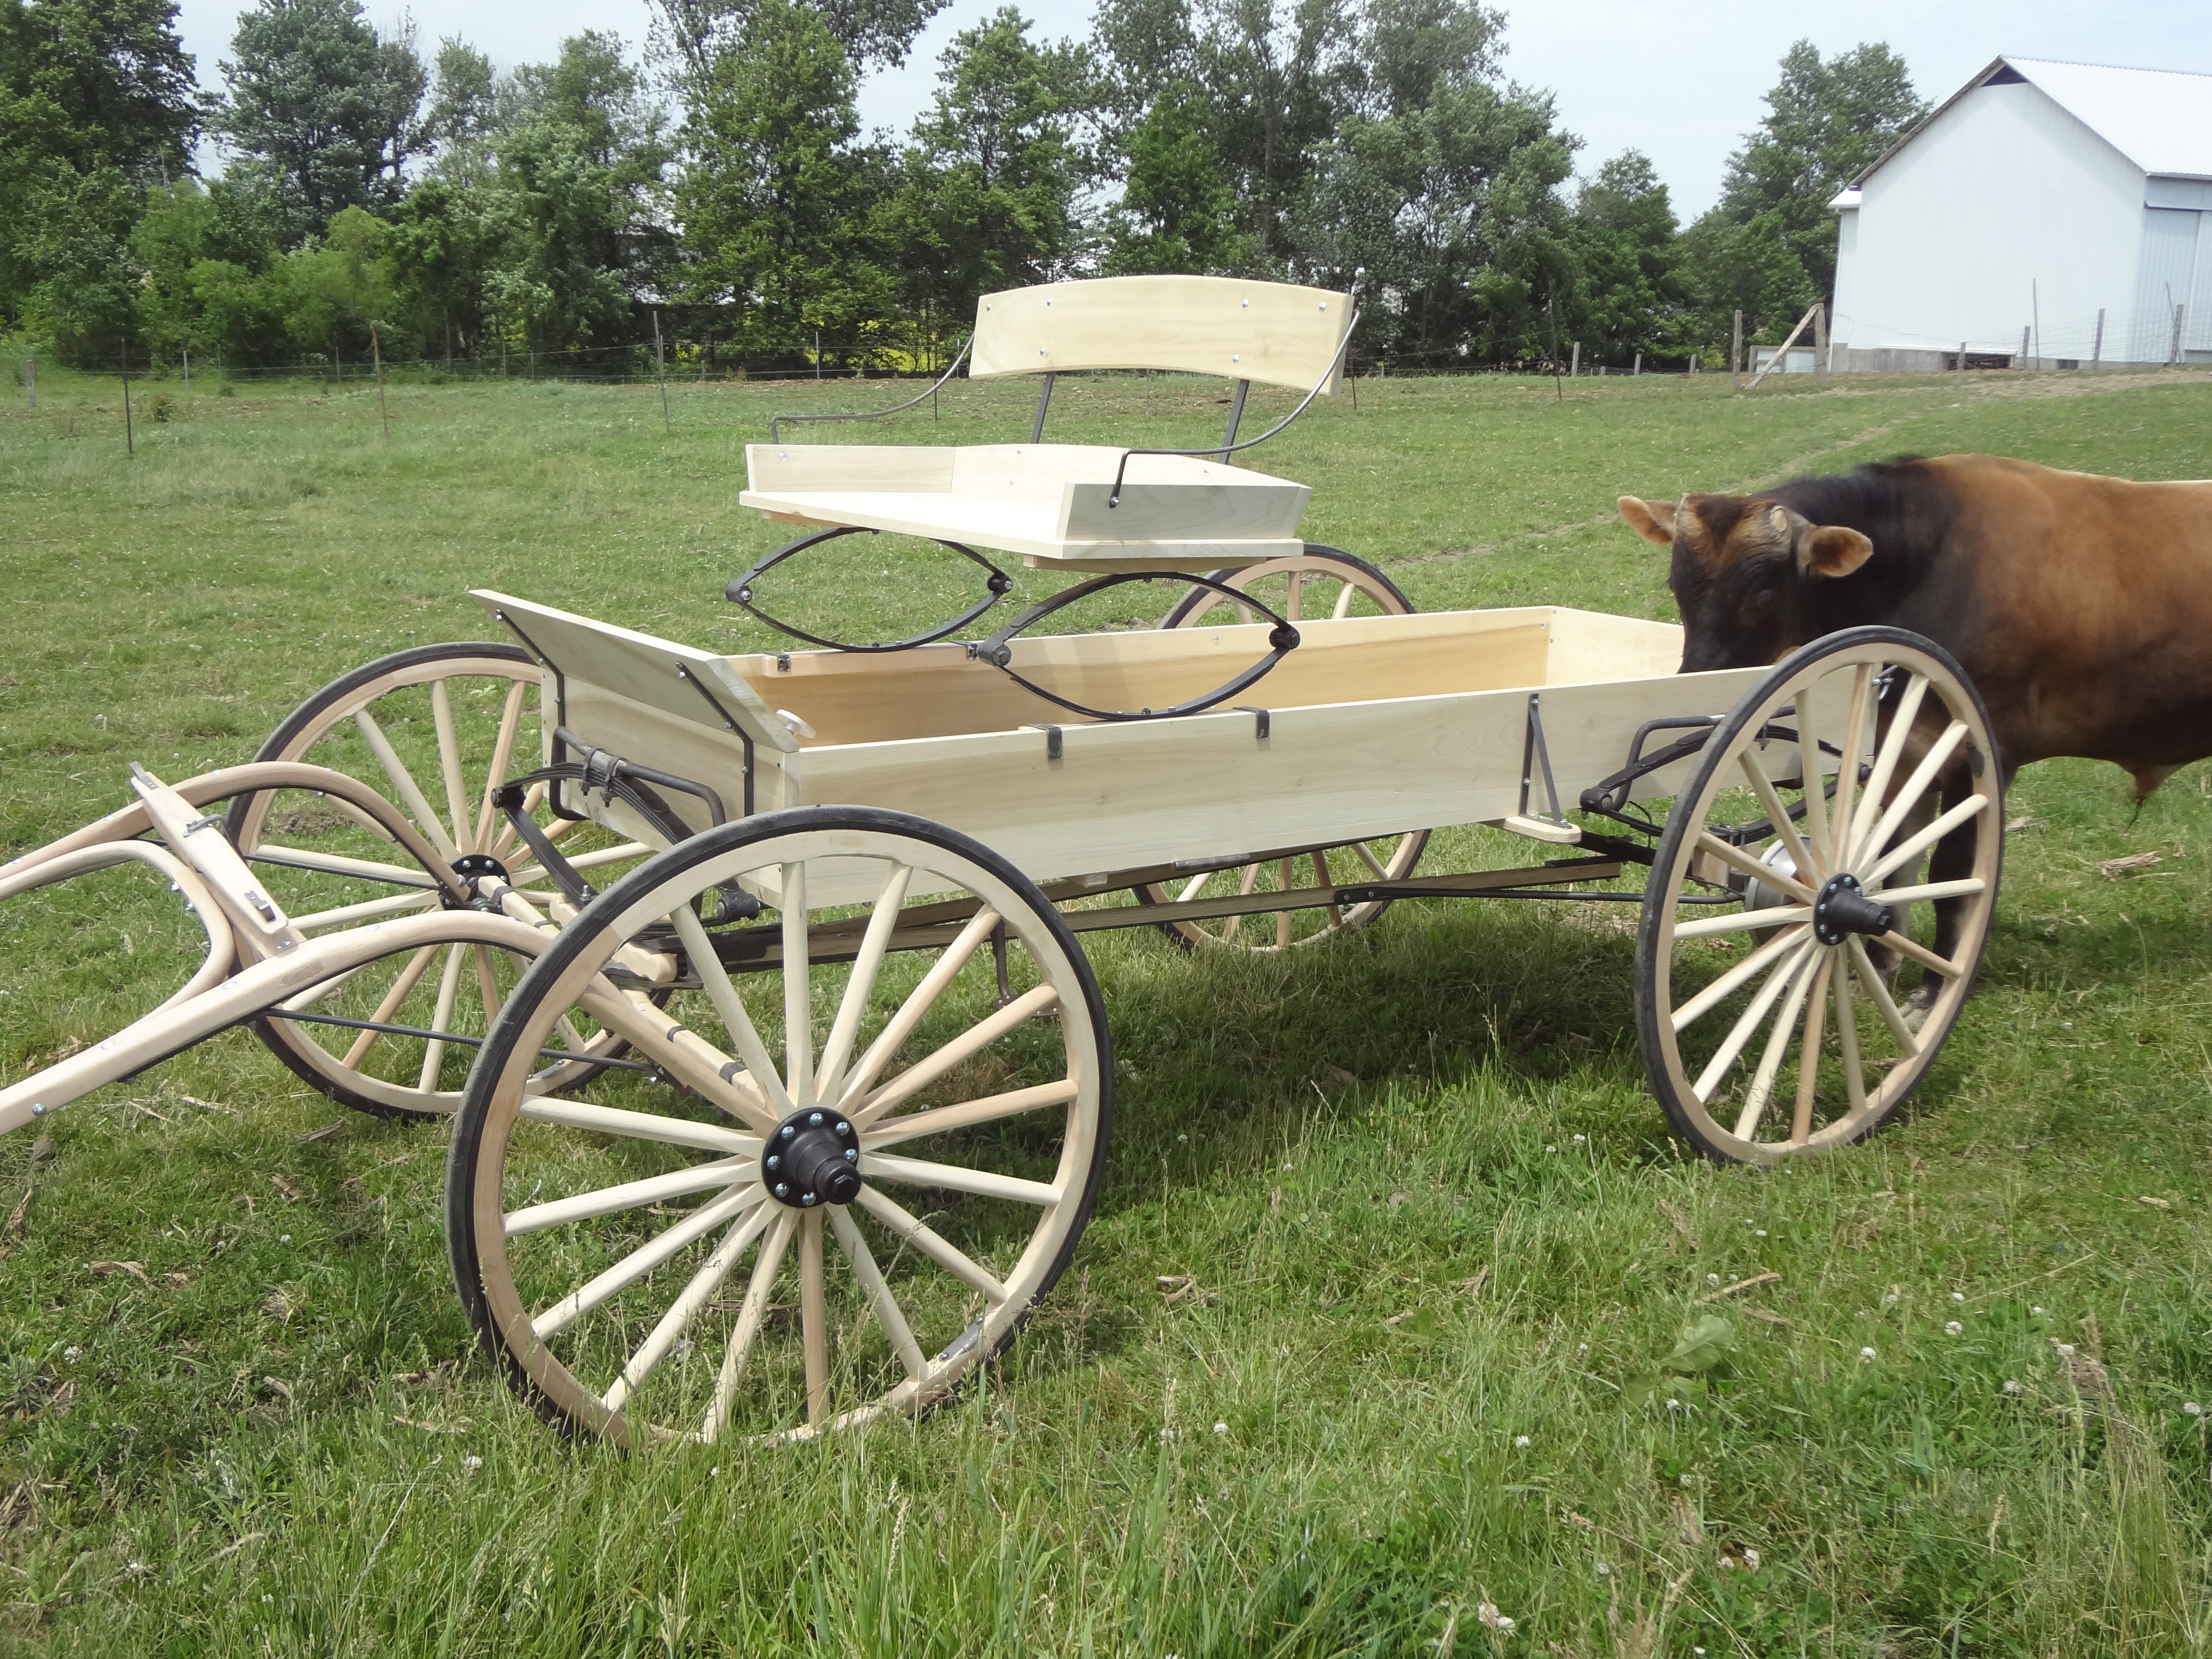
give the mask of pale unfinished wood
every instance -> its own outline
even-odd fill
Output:
[[[1045,372],[1142,368],[1201,374],[1307,390],[1328,374],[1329,394],[1339,389],[1338,354],[1352,312],[1348,295],[1321,289],[1234,278],[1164,275],[1115,277],[1030,287],[984,295],[979,300],[969,374],[977,379]]]
[[[747,446],[748,486],[738,504],[796,522],[862,527],[1013,553],[1037,567],[1208,569],[1292,555],[1304,548],[1297,532],[1310,492],[1306,486],[1207,459],[1173,456],[1130,457],[1116,505],[1109,506],[1126,451],[1099,446],[1038,445],[934,447],[782,445]]]
[[[497,618],[502,611],[513,617],[531,645],[548,658],[570,685],[584,682],[688,721],[714,721],[712,709],[705,698],[678,672],[681,669],[698,678],[758,745],[779,752],[796,750],[797,740],[738,674],[719,655],[491,591],[473,589],[471,593]],[[635,756],[643,763],[654,764],[647,757]]]

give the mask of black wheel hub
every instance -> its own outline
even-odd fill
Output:
[[[863,1185],[858,1169],[858,1133],[844,1114],[828,1108],[806,1108],[792,1113],[768,1139],[762,1158],[763,1180],[775,1200],[796,1209],[812,1209],[824,1203],[845,1205],[858,1196]]]
[[[482,884],[488,881],[507,886],[513,885],[509,872],[499,860],[489,854],[478,852],[464,854],[453,860],[452,868],[464,880],[480,908],[487,902],[483,897]]]
[[[1822,945],[1838,945],[1852,936],[1871,936],[1884,933],[1894,927],[1894,916],[1890,908],[1863,895],[1857,878],[1845,872],[1829,879],[1817,895],[1814,908],[1814,928]]]

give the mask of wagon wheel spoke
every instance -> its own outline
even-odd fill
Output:
[[[1799,1048],[1797,1088],[1791,1121],[1790,1145],[1804,1146],[1810,1138],[1817,1093],[1825,1014],[1835,961],[1833,951],[1823,951],[1805,1005],[1804,1021]]]
[[[1875,756],[1844,842],[1846,860],[1857,860],[1868,845],[1869,834],[1888,798],[1887,793],[1898,765],[1909,744],[1917,718],[1930,683],[1926,675],[1912,674],[1908,678]]]
[[[830,1398],[827,1311],[822,1214],[818,1212],[801,1215],[799,1228],[799,1270],[807,1425],[817,1429],[828,1418]]]
[[[722,1242],[711,1252],[635,1352],[604,1397],[610,1410],[619,1410],[624,1400],[651,1375],[722,1282],[744,1250],[774,1219],[763,1206],[732,1226]]]
[[[1827,958],[1825,951],[1807,952],[1790,977],[1788,988],[1773,1018],[1764,1048],[1739,1115],[1735,1133],[1749,1139],[1755,1133],[1772,1095],[1773,1087],[1813,982]]]
[[[710,1442],[718,1436],[729,1414],[747,1363],[758,1339],[777,1275],[798,1224],[798,1218],[787,1210],[776,1213],[756,1259],[755,1267],[718,1375],[714,1397],[702,1430],[702,1438]]]
[[[884,1279],[864,1238],[846,1209],[841,1207],[830,1212],[832,1231],[864,1291],[870,1308],[910,1380],[919,1382],[927,1375],[927,1364],[892,1291]]]
[[[471,839],[471,850],[487,850],[497,811],[493,796],[497,787],[505,781],[512,760],[528,685],[519,679],[507,690],[494,744],[493,757],[487,769],[474,832]]]

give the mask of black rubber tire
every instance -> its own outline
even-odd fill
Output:
[[[670,878],[746,845],[794,833],[851,828],[907,837],[949,851],[981,866],[1016,891],[1068,958],[1079,985],[1097,1048],[1092,1060],[1099,1081],[1096,1139],[1070,1229],[1027,1302],[994,1342],[963,1369],[963,1382],[1002,1354],[1033,1310],[1066,1271],[1093,1211],[1106,1164],[1112,1126],[1114,1068],[1110,1034],[1098,982],[1077,937],[1034,883],[988,847],[954,830],[912,815],[863,806],[812,806],[775,811],[716,826],[654,856],[598,895],[524,975],[501,1011],[472,1070],[448,1148],[444,1213],[449,1256],[461,1303],[483,1349],[515,1392],[544,1420],[569,1436],[602,1431],[580,1419],[532,1379],[501,1335],[487,1291],[474,1218],[486,1125],[500,1077],[538,1003],[604,933],[606,924]],[[934,1409],[957,1393],[957,1387],[926,1408]]]

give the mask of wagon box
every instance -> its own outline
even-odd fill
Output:
[[[1519,813],[1532,696],[1563,798],[1613,771],[1644,722],[1727,707],[1765,671],[1675,677],[1679,628],[1555,606],[1305,622],[1298,647],[1264,680],[1267,734],[1253,708],[1218,709],[1170,722],[1077,722],[995,668],[948,644],[879,657],[830,652],[717,657],[495,592],[475,595],[546,656],[568,727],[586,742],[726,787],[743,772],[744,737],[752,738],[759,810],[833,803],[877,805],[915,814],[974,835],[1040,881],[1144,865],[1372,839],[1419,826],[1503,821]],[[1197,630],[1133,631],[1015,641],[1016,663],[1028,678],[1091,703],[1170,702],[1263,651],[1264,623]],[[1674,793],[1688,758],[1637,781],[1637,798]],[[654,832],[617,804],[592,809],[642,839]],[[729,691],[722,710],[687,687],[684,672],[707,679]],[[697,829],[708,817],[696,799],[669,803]]]

